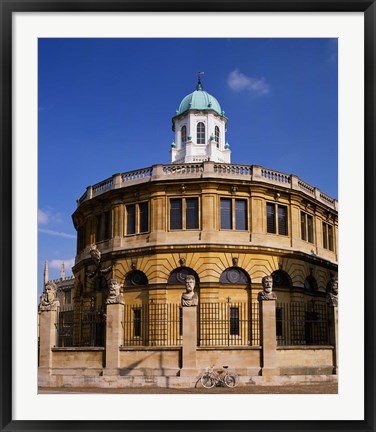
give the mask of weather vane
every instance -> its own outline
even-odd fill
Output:
[[[202,71],[198,72],[198,82],[197,89],[202,89],[201,80],[201,75],[204,75],[204,73],[205,72]]]

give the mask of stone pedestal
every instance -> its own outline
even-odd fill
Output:
[[[259,303],[260,310],[261,332],[262,358],[262,375],[266,377],[274,376],[280,374],[280,370],[277,366],[277,360],[276,351],[277,347],[276,332],[276,300],[260,300]]]
[[[330,343],[334,346],[333,355],[333,374],[338,374],[338,306],[332,306],[332,321],[330,335]]]
[[[39,340],[40,344],[39,355],[39,368],[48,371],[52,366],[52,353],[51,348],[56,346],[57,340],[57,333],[55,324],[57,323],[57,310],[46,310],[39,313]]]
[[[124,334],[122,323],[124,320],[124,304],[120,303],[114,304],[107,304],[106,331],[106,374],[111,373],[111,371],[117,370],[120,366],[120,346],[123,344]]]
[[[180,372],[180,376],[189,376],[197,374],[196,367],[196,356],[197,334],[197,306],[188,306],[182,308],[183,318],[183,326],[182,349],[182,368]]]

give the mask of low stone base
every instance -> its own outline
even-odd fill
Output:
[[[182,377],[191,377],[198,376],[200,373],[201,372],[196,369],[188,368],[181,368],[179,376]]]
[[[190,388],[201,387],[199,378],[202,371],[194,370],[184,371],[189,373],[178,376],[165,376],[153,374],[137,375],[121,375],[122,370],[116,370],[119,374],[115,374],[115,370],[106,371],[93,370],[87,371],[85,375],[81,374],[77,369],[64,370],[64,374],[60,368],[59,373],[55,370],[50,374],[43,371],[38,376],[38,386],[45,388],[78,388],[80,387],[89,389],[108,388],[134,388],[137,394],[137,388],[143,387],[158,388]],[[252,376],[248,375],[239,375],[239,386],[266,385],[296,385],[309,383],[338,382],[338,375],[274,375],[266,376],[256,375]],[[158,371],[153,370],[155,374]]]

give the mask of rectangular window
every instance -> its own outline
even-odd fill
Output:
[[[313,216],[307,214],[303,212],[301,212],[301,236],[302,240],[309,241],[307,242],[313,243],[313,237],[314,239],[313,232]]]
[[[136,233],[136,209],[135,205],[128,205],[130,206],[126,206],[127,214],[127,235],[134,234]]]
[[[69,290],[70,291],[65,291],[64,294],[64,304],[70,304],[71,302],[71,291]]]
[[[280,235],[288,235],[288,220],[287,207],[285,206],[269,203],[267,203],[267,233],[271,233],[275,234],[277,233]]]
[[[230,335],[234,335],[232,336],[238,335],[240,334],[239,317],[239,308],[237,307],[230,307]]]
[[[287,235],[288,233],[287,207],[278,205],[278,231],[279,235]]]
[[[276,309],[276,336],[280,338],[283,336],[282,329],[282,308],[277,306]]]
[[[302,240],[306,241],[307,239],[307,234],[306,236],[307,228],[307,220],[306,216],[308,216],[303,212],[301,212],[301,236]]]
[[[232,229],[232,199],[222,198],[220,200],[221,221],[221,229]]]
[[[149,219],[148,202],[144,202],[139,204],[140,227],[139,232],[141,233],[148,232],[149,230]]]
[[[247,201],[245,200],[236,199],[235,202],[235,210],[236,208],[235,214],[235,218],[236,230],[246,230],[248,229],[247,224]]]
[[[141,309],[133,309],[133,317],[134,333],[134,337],[140,337],[141,335]]]
[[[174,230],[175,229],[182,229],[182,200],[180,199],[171,199],[170,202],[170,229]]]
[[[307,220],[308,238],[308,242],[312,243],[314,242],[313,227],[313,216],[309,215],[307,215]]]
[[[198,229],[199,226],[198,221],[198,199],[196,198],[187,198],[186,201],[186,229]]]
[[[102,214],[100,214],[96,216],[97,223],[96,230],[96,242],[102,241]]]
[[[333,234],[333,227],[330,225],[328,225],[328,242],[329,250],[334,251]]]
[[[83,250],[85,246],[85,228],[86,227],[82,226],[78,228],[77,233],[77,252],[79,252]]]
[[[323,248],[328,249],[328,228],[327,230],[328,225],[327,224],[323,222]]]
[[[181,199],[170,199],[170,230],[193,229],[199,229],[199,202],[198,198],[185,198]]]
[[[106,211],[104,214],[104,220],[105,224],[104,229],[105,227],[104,236],[104,240],[108,240],[111,236],[111,215],[110,211]]]

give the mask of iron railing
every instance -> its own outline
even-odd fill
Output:
[[[289,303],[278,303],[276,309],[276,333],[278,345],[286,346],[287,345],[330,345],[330,309],[326,303],[313,303],[291,302]]]
[[[182,309],[180,305],[172,303],[166,304],[149,303],[140,305],[125,305],[124,312],[124,322],[122,323],[124,328],[124,346],[180,346],[182,343]]]
[[[239,303],[231,303],[201,303],[199,307],[199,337],[198,344],[201,346],[260,346],[259,312],[259,307],[258,303],[250,303],[245,302]]]
[[[62,347],[78,347],[93,346],[104,347],[105,345],[105,311],[103,306],[81,305],[77,308],[73,310],[73,306],[66,307],[62,306],[59,311],[56,325],[57,333],[57,346]]]

